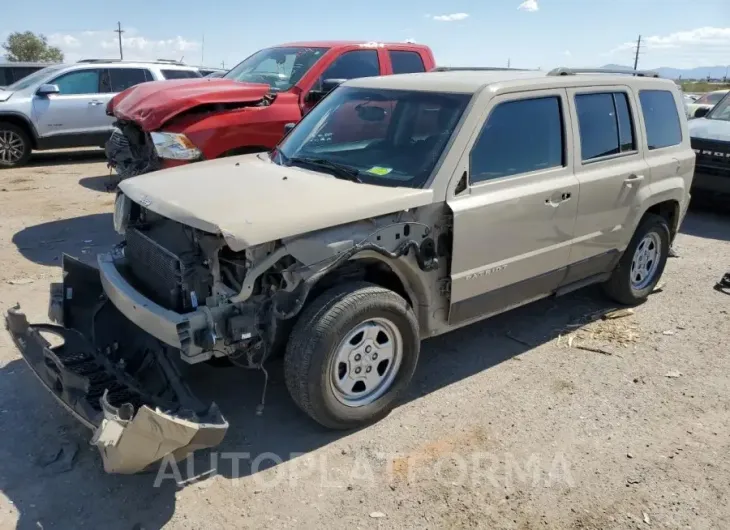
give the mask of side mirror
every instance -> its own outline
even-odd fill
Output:
[[[703,107],[699,107],[695,112],[693,117],[698,118],[700,118],[706,116],[711,109],[709,108]]]
[[[307,102],[312,103],[318,102],[322,99],[329,93],[336,88],[341,84],[347,80],[345,79],[326,79],[320,82],[320,89],[314,89],[310,90],[306,97]]]
[[[37,93],[38,95],[42,95],[44,96],[52,94],[56,94],[60,93],[60,89],[58,85],[52,84],[43,84],[38,88]]]

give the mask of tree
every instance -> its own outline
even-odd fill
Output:
[[[6,52],[7,61],[16,62],[26,61],[31,62],[62,62],[64,58],[62,51],[58,47],[50,46],[47,41],[47,37],[41,34],[37,35],[30,31],[16,32],[10,34],[6,41],[2,46]]]

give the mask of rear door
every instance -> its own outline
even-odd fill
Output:
[[[453,242],[451,274],[451,303],[449,323],[457,324],[498,312],[548,295],[556,289],[566,274],[577,211],[579,185],[573,173],[572,132],[566,92],[563,88],[497,96],[493,99],[464,156],[468,158],[468,186],[447,201],[453,213]]]
[[[575,238],[571,251],[570,261],[574,265],[565,281],[568,283],[610,270],[630,238],[631,223],[642,203],[651,175],[640,147],[642,139],[637,103],[633,92],[627,86],[600,86],[569,89],[571,109],[575,117],[574,140],[576,147],[574,155],[575,173],[579,181],[581,193],[578,208]]]
[[[100,133],[110,128],[110,119],[106,119],[105,110],[106,104],[111,96],[106,69],[88,68],[65,73],[47,82],[59,86],[60,93],[46,96],[35,95],[33,103],[33,115],[40,137],[46,137]]]

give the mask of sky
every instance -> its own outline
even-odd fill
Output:
[[[0,43],[12,32],[28,30],[46,35],[51,43],[63,49],[67,62],[85,58],[118,58],[116,24],[122,23],[125,59],[182,59],[189,64],[231,67],[260,48],[291,41],[337,39],[371,41],[413,41],[431,46],[439,66],[505,66],[546,69],[558,66],[600,66],[606,64],[632,65],[637,36],[643,36],[639,68],[717,66],[730,64],[730,0],[528,0],[371,0],[342,3],[293,0],[279,0],[271,2],[235,0],[128,0],[113,2],[81,0],[36,0],[31,4],[6,1],[0,10]]]

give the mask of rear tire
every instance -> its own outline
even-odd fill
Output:
[[[377,421],[388,414],[411,381],[417,364],[420,348],[418,324],[412,309],[401,296],[390,290],[364,282],[353,282],[332,288],[318,296],[301,314],[292,331],[285,356],[285,373],[287,387],[295,403],[312,418],[323,426],[333,429],[349,429]]]
[[[4,122],[0,122],[0,169],[19,167],[27,163],[31,155],[32,149],[31,139],[24,129],[11,123]]]
[[[610,298],[624,305],[636,305],[644,302],[657,285],[664,270],[669,253],[670,243],[670,231],[667,221],[663,217],[653,214],[647,214],[641,221],[630,242],[608,282],[604,284],[604,291]]]

